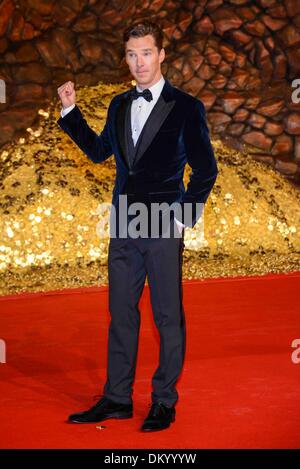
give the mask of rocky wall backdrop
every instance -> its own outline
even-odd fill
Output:
[[[131,79],[123,54],[122,31],[134,19],[147,18],[160,22],[165,34],[166,59],[162,71],[173,84],[202,99],[206,107],[212,134],[222,139],[237,149],[250,145],[248,151],[253,157],[274,167],[296,184],[300,184],[300,105],[292,101],[292,81],[300,77],[300,0],[190,0],[174,1],[170,0],[138,1],[116,0],[111,1],[91,0],[2,0],[0,4],[0,78],[6,83],[6,103],[0,103],[0,147],[20,135],[39,120],[38,109],[56,96],[57,87],[65,81],[71,79],[78,85],[94,85],[101,81],[105,83],[119,83]]]

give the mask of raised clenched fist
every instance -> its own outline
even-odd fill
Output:
[[[76,100],[76,96],[74,84],[72,81],[68,81],[59,87],[57,90],[63,106],[63,108],[66,108],[74,104]]]

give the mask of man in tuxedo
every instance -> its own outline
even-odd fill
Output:
[[[112,201],[117,221],[122,210],[120,204],[121,196],[125,196],[130,208],[136,203],[142,203],[150,212],[155,203],[176,209],[160,211],[158,217],[159,226],[158,235],[152,236],[153,216],[148,216],[141,221],[147,225],[147,236],[140,236],[137,228],[134,232],[127,229],[132,221],[132,212],[128,209],[125,223],[116,222],[113,236],[111,231],[108,260],[109,286],[109,307],[111,318],[109,329],[107,375],[101,399],[89,409],[69,416],[69,422],[76,423],[98,422],[110,418],[125,419],[133,416],[133,384],[135,375],[140,323],[139,301],[147,274],[155,324],[158,329],[160,340],[159,364],[152,378],[151,408],[140,430],[147,432],[167,429],[175,419],[175,405],[178,399],[178,392],[175,386],[183,367],[185,351],[185,320],[182,299],[182,257],[184,246],[184,226],[194,226],[215,182],[218,170],[206,123],[204,106],[200,100],[173,86],[161,73],[161,64],[165,57],[162,31],[156,23],[140,20],[124,30],[125,58],[137,86],[114,97],[110,103],[106,123],[101,133],[97,135],[88,125],[75,101],[74,83],[68,82],[57,88],[63,107],[58,123],[93,163],[101,163],[113,154],[116,162],[116,178]],[[184,169],[187,161],[193,170],[186,191],[183,182]],[[170,220],[164,225],[166,213]],[[167,226],[167,233],[162,226]]]

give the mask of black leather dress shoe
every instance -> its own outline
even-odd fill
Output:
[[[109,399],[104,396],[92,407],[86,411],[70,415],[68,419],[68,423],[92,423],[99,422],[106,419],[112,418],[119,419],[123,419],[132,418],[133,414],[133,408],[132,404],[125,404],[117,403]]]
[[[175,407],[166,407],[163,403],[160,402],[156,403],[152,403],[150,411],[143,424],[141,430],[145,432],[157,431],[165,429],[169,427],[171,423],[175,421]]]

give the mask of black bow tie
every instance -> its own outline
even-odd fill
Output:
[[[149,103],[153,98],[151,91],[149,89],[145,89],[141,92],[138,92],[136,88],[135,88],[131,90],[130,95],[131,99],[133,100],[139,98],[137,97],[142,97],[146,99]]]

